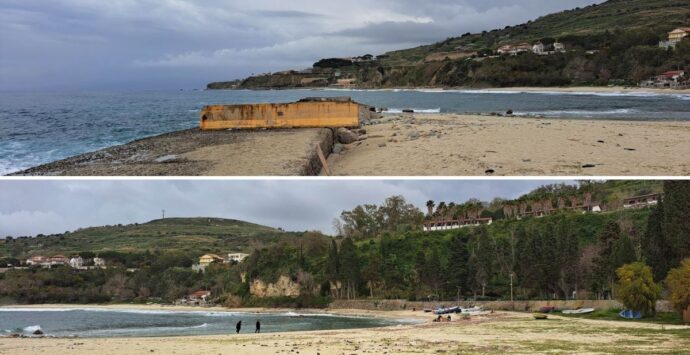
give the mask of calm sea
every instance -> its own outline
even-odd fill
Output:
[[[566,94],[553,92],[537,93],[524,93],[512,91],[489,92],[478,90],[441,91],[437,90],[285,90],[281,91],[193,91],[137,92],[0,93],[0,175],[9,173],[56,160],[154,135],[198,126],[199,110],[205,105],[262,102],[291,102],[307,96],[351,96],[357,101],[378,107],[385,107],[396,113],[406,108],[427,112],[460,113],[484,113],[512,111],[519,115],[542,115],[553,118],[566,117],[594,119],[653,120],[690,120],[690,94],[665,95],[644,93],[597,93],[579,92]]]
[[[261,320],[261,332],[281,332],[365,328],[379,327],[413,323],[415,321],[403,321],[358,317],[349,317],[321,314],[274,313],[266,314],[228,312],[147,310],[76,309],[0,308],[0,336],[14,333],[30,335],[39,328],[48,336],[67,337],[71,336],[86,337],[134,337],[179,336],[221,334],[235,334],[235,324],[241,320],[243,324],[241,333],[254,333],[256,320]]]

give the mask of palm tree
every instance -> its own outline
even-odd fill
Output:
[[[426,206],[428,209],[428,214],[429,216],[433,215],[433,211],[435,206],[435,202],[433,200],[429,200],[426,204]]]

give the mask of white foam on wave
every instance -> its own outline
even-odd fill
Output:
[[[641,112],[639,110],[633,109],[616,109],[612,110],[552,110],[542,111],[520,112],[515,112],[514,115],[519,116],[535,116],[539,115],[544,116],[562,116],[566,115],[579,116],[583,116],[587,117],[592,116],[599,116],[622,115],[628,115]]]
[[[42,331],[42,329],[40,325],[35,325],[33,326],[28,326],[24,328],[23,329],[23,333],[26,334],[32,334],[37,331]]]
[[[613,97],[669,97],[684,100],[690,100],[690,94],[681,94],[666,92],[636,91],[586,91],[570,91],[548,90],[527,90],[504,88],[506,89],[447,89],[437,88],[383,89],[352,89],[328,88],[323,91],[339,91],[362,92],[410,92],[433,93],[449,93],[472,94],[497,94],[504,95],[525,94],[546,95],[565,96],[569,95],[574,96],[590,96]]]
[[[416,113],[441,113],[441,108],[438,108],[434,109],[410,109],[412,110]],[[396,108],[391,108],[386,111],[383,112],[385,113],[403,113],[404,109]]]
[[[91,330],[84,333],[90,335],[106,335],[112,333],[118,334],[129,333],[163,332],[170,331],[179,331],[195,329],[201,329],[206,328],[210,325],[207,322],[202,324],[193,326],[159,326],[132,328],[119,328],[103,329],[99,329]]]

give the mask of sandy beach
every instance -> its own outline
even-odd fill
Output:
[[[483,176],[487,175],[506,176],[688,176],[690,172],[690,122],[556,119],[447,114],[403,114],[386,116],[366,127],[368,139],[344,147],[343,153],[330,155],[329,165],[334,175],[349,176]]]
[[[386,312],[350,310],[338,310],[337,313],[402,318],[420,318],[428,321],[420,324],[368,329],[283,333],[185,337],[135,338],[5,338],[0,341],[0,354],[50,354],[76,351],[80,353],[95,352],[102,354],[131,354],[154,353],[177,354],[377,354],[424,353],[491,353],[506,352],[529,353],[554,351],[574,353],[653,352],[666,353],[690,348],[690,339],[687,335],[690,328],[682,326],[663,326],[654,324],[576,319],[553,316],[547,321],[535,321],[530,314],[501,312],[465,320],[456,317],[452,323],[430,323],[432,316],[421,312],[403,311]],[[107,306],[119,308],[132,308],[132,306]],[[145,309],[162,308],[156,305]]]

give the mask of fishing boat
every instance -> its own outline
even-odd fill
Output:
[[[548,315],[543,313],[533,313],[533,317],[537,320],[546,320],[548,319]]]
[[[439,315],[443,315],[457,313],[461,310],[461,308],[456,306],[457,307],[440,307],[434,310],[434,314]]]
[[[624,310],[619,313],[620,318],[621,317],[627,319],[641,319],[642,317],[642,315],[640,311]]]
[[[586,314],[592,313],[596,310],[593,308],[579,308],[581,309],[571,310],[563,310],[562,313],[565,314],[573,315]]]

